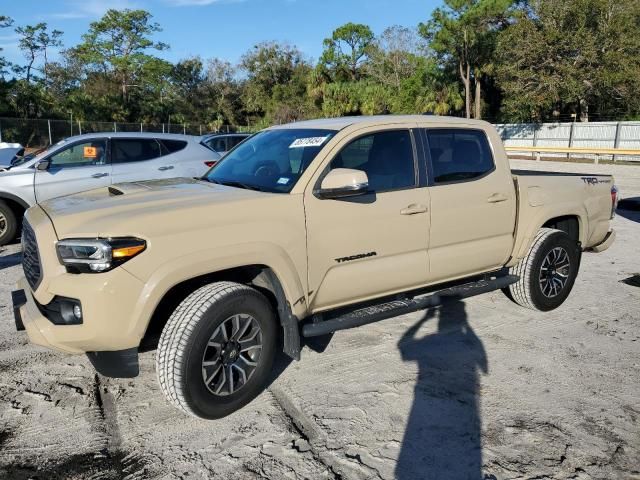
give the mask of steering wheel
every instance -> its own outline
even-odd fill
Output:
[[[259,177],[272,177],[278,175],[280,171],[279,165],[275,161],[266,161],[259,163],[254,172],[254,176]]]

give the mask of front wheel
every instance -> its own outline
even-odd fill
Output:
[[[161,335],[156,358],[156,368],[160,386],[170,403],[186,413],[205,419],[217,419],[230,414],[248,403],[260,393],[268,380],[276,350],[277,330],[275,316],[270,303],[261,293],[247,286],[231,282],[218,282],[204,286],[190,294],[176,309],[165,326]]]
[[[0,246],[8,244],[15,239],[18,227],[18,222],[14,212],[4,201],[0,200]]]
[[[522,306],[541,311],[548,311],[559,307],[566,299],[571,291],[578,273],[581,256],[579,245],[564,232],[556,229],[542,228],[536,236],[526,257],[521,260],[519,264],[512,268],[510,273],[520,276],[519,281],[509,286],[504,292],[512,300]]]

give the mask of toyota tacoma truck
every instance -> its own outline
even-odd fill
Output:
[[[189,178],[123,183],[46,201],[26,211],[22,236],[24,277],[13,295],[16,326],[26,330],[31,342],[72,354],[87,354],[97,371],[106,376],[129,377],[139,375],[138,352],[157,348],[155,360],[159,384],[168,401],[186,413],[209,419],[224,417],[251,401],[265,387],[278,348],[298,360],[304,337],[314,337],[438,305],[450,297],[463,298],[499,289],[521,306],[544,312],[562,305],[576,281],[582,252],[601,252],[611,245],[616,235],[610,227],[617,196],[612,177],[512,171],[498,134],[490,124],[481,121],[429,116],[384,116],[313,120],[268,128],[241,143],[200,179]]]

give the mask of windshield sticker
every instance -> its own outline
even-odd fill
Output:
[[[290,179],[286,177],[280,177],[277,182],[280,185],[286,185],[289,183]]]
[[[328,136],[323,137],[316,137],[300,138],[293,141],[289,147],[290,148],[319,147],[327,140]]]

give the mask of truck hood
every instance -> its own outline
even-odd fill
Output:
[[[216,220],[216,212],[228,213],[232,206],[241,204],[259,202],[261,198],[274,196],[271,194],[224,186],[194,179],[177,178],[172,179],[124,183],[45,201],[40,205],[50,218],[56,231],[58,238],[127,236],[131,235],[145,237],[166,233],[168,229],[177,229],[192,230],[199,224]]]

